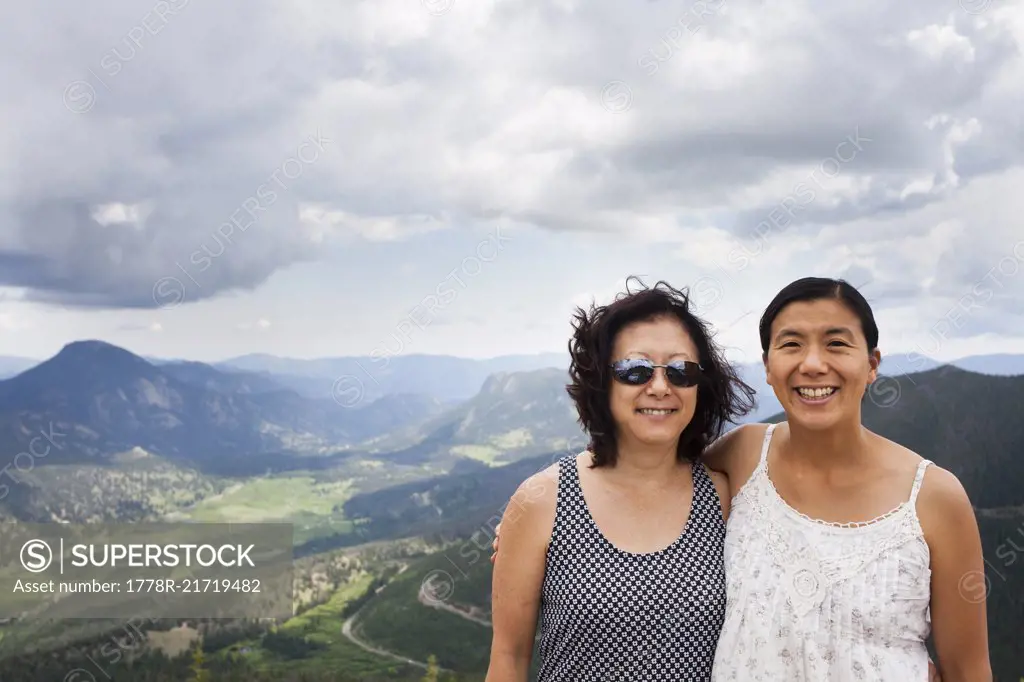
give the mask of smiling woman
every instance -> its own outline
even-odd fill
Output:
[[[729,600],[714,667],[713,681],[756,680],[902,680],[923,682],[929,678],[928,636],[933,636],[944,682],[991,682],[984,593],[965,588],[965,579],[985,574],[979,534],[970,501],[956,477],[913,452],[863,427],[860,407],[870,384],[877,379],[880,360],[878,329],[869,304],[856,289],[841,279],[803,278],[785,287],[766,308],[759,326],[766,378],[786,413],[785,423],[743,425],[708,448],[707,463],[727,475],[732,503],[725,549]]]
[[[728,503],[726,480],[699,463],[700,454],[728,423],[751,409],[753,389],[741,382],[713,342],[705,323],[694,315],[687,295],[661,282],[652,289],[628,292],[607,306],[578,311],[572,340],[569,394],[592,441],[586,451],[566,457],[520,485],[502,519],[502,551],[495,560],[493,583],[493,637],[487,682],[526,682],[539,618],[540,625],[539,682],[592,682],[614,679],[685,682],[708,680],[726,605],[723,547]]]

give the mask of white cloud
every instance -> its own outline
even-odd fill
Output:
[[[117,202],[94,206],[91,215],[92,220],[102,226],[117,225],[127,225],[143,230],[145,217],[149,212],[149,208],[142,204],[126,204]]]
[[[922,29],[910,30],[907,35],[907,41],[909,45],[931,59],[938,61],[948,56],[966,62],[972,62],[975,58],[975,51],[970,39],[958,33],[952,16],[948,23],[943,25],[932,24]]]
[[[450,219],[444,216],[438,217],[427,215],[392,217],[365,217],[327,208],[323,206],[311,205],[300,208],[299,219],[313,241],[319,243],[341,232],[350,232],[370,241],[390,241],[407,238],[417,234],[443,229],[450,226]]]
[[[236,329],[243,331],[248,331],[252,330],[263,331],[271,327],[271,321],[265,318],[260,318],[253,322],[243,322],[236,325]]]

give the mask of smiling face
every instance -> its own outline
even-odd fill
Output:
[[[807,302],[794,302],[785,307],[773,321],[765,364],[767,379],[786,412],[789,421],[813,429],[825,429],[849,420],[860,421],[861,400],[868,385],[876,379],[880,355],[876,349],[869,349],[859,318],[841,300],[827,299]]]
[[[664,368],[658,368],[648,384],[637,386],[628,385],[612,379],[609,392],[611,413],[617,428],[620,443],[630,443],[648,446],[675,446],[694,415],[698,387],[676,387],[667,380]],[[616,336],[611,355],[611,363],[622,359],[645,358],[656,364],[684,361],[699,362],[698,349],[680,321],[673,317],[660,317],[653,320],[634,323],[623,328]]]

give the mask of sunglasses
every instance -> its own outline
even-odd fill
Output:
[[[651,381],[657,368],[664,368],[669,382],[676,387],[691,387],[697,385],[702,375],[702,367],[697,363],[689,361],[677,361],[662,365],[656,364],[647,359],[638,358],[620,360],[610,365],[615,379],[624,384],[632,386],[639,386],[644,385]]]

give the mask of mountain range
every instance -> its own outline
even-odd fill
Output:
[[[434,416],[443,409],[439,401],[428,396],[394,394],[355,409],[345,409],[329,398],[313,399],[283,388],[261,375],[223,372],[199,363],[175,363],[155,365],[119,347],[96,341],[70,342],[54,357],[0,383],[0,451],[13,458],[17,452],[28,451],[33,437],[52,430],[60,435],[61,444],[47,455],[46,464],[101,461],[135,447],[208,470],[225,470],[257,455],[284,453],[310,458],[336,454],[355,443],[387,433],[404,424]]]
[[[565,390],[567,359],[561,355],[507,356],[483,360],[437,356],[399,356],[385,360],[355,357],[300,361],[254,354],[214,364],[187,361],[146,359],[103,341],[86,340],[69,343],[56,355],[0,382],[0,455],[21,453],[39,433],[53,429],[65,436],[66,444],[47,457],[47,462],[101,461],[135,447],[213,473],[249,473],[266,470],[269,460],[279,461],[271,468],[321,468],[362,452],[394,463],[416,465],[432,462],[446,470],[464,458],[494,465],[561,447],[583,438]],[[764,380],[763,368],[755,364],[740,367],[742,377],[758,391],[758,407],[745,421],[763,420],[779,410],[778,402]],[[996,374],[1024,374],[1024,355],[966,357],[953,365]],[[932,369],[940,364],[920,355],[886,357],[882,372],[900,376],[904,367]],[[355,389],[357,401],[337,392],[338,380],[362,375],[345,389]],[[322,392],[311,390],[313,383],[325,388]]]
[[[286,388],[314,401],[332,398],[346,406],[364,405],[386,395],[403,394],[426,394],[449,406],[467,400],[477,394],[491,375],[551,368],[568,369],[568,353],[541,353],[530,355],[508,355],[485,359],[476,359],[439,355],[407,355],[386,357],[356,356],[310,359],[294,359],[265,354],[249,354],[211,363],[149,357],[141,358],[155,366],[162,367],[186,383],[199,384],[225,392],[264,393]],[[943,363],[918,353],[902,353],[884,356],[880,373],[896,375],[925,371],[946,364],[982,374],[1003,375],[1024,374],[1024,354],[991,354],[970,356]],[[746,420],[755,421],[775,412],[780,408],[765,380],[760,363],[740,364],[740,375],[757,390],[759,406]],[[39,364],[39,359],[0,355],[0,380],[13,377]],[[70,348],[82,343],[104,344],[97,341],[68,343]]]
[[[220,370],[238,370],[270,376],[280,383],[307,395],[323,396],[337,392],[339,378],[358,386],[362,400],[372,400],[392,393],[425,393],[447,403],[469,399],[478,392],[487,378],[493,374],[526,371],[548,368],[568,368],[568,354],[544,353],[532,355],[510,355],[484,359],[474,359],[441,355],[413,355],[327,358],[306,360],[283,358],[262,354],[250,354],[212,364]]]
[[[105,518],[110,514],[155,512],[140,484],[158,470],[162,491],[189,480],[205,495],[221,488],[207,476],[241,478],[293,471],[321,472],[365,490],[415,478],[480,466],[491,466],[565,445],[581,433],[564,389],[566,373],[552,368],[490,374],[482,379],[476,395],[462,401],[443,400],[427,393],[390,393],[349,406],[326,393],[318,398],[297,393],[273,375],[188,361],[152,361],[105,342],[90,340],[69,343],[56,355],[0,382],[0,457],[23,484],[0,500],[0,511],[38,520],[55,515],[64,520]],[[125,496],[125,486],[140,493],[142,499]],[[514,358],[507,365],[528,364]]]

